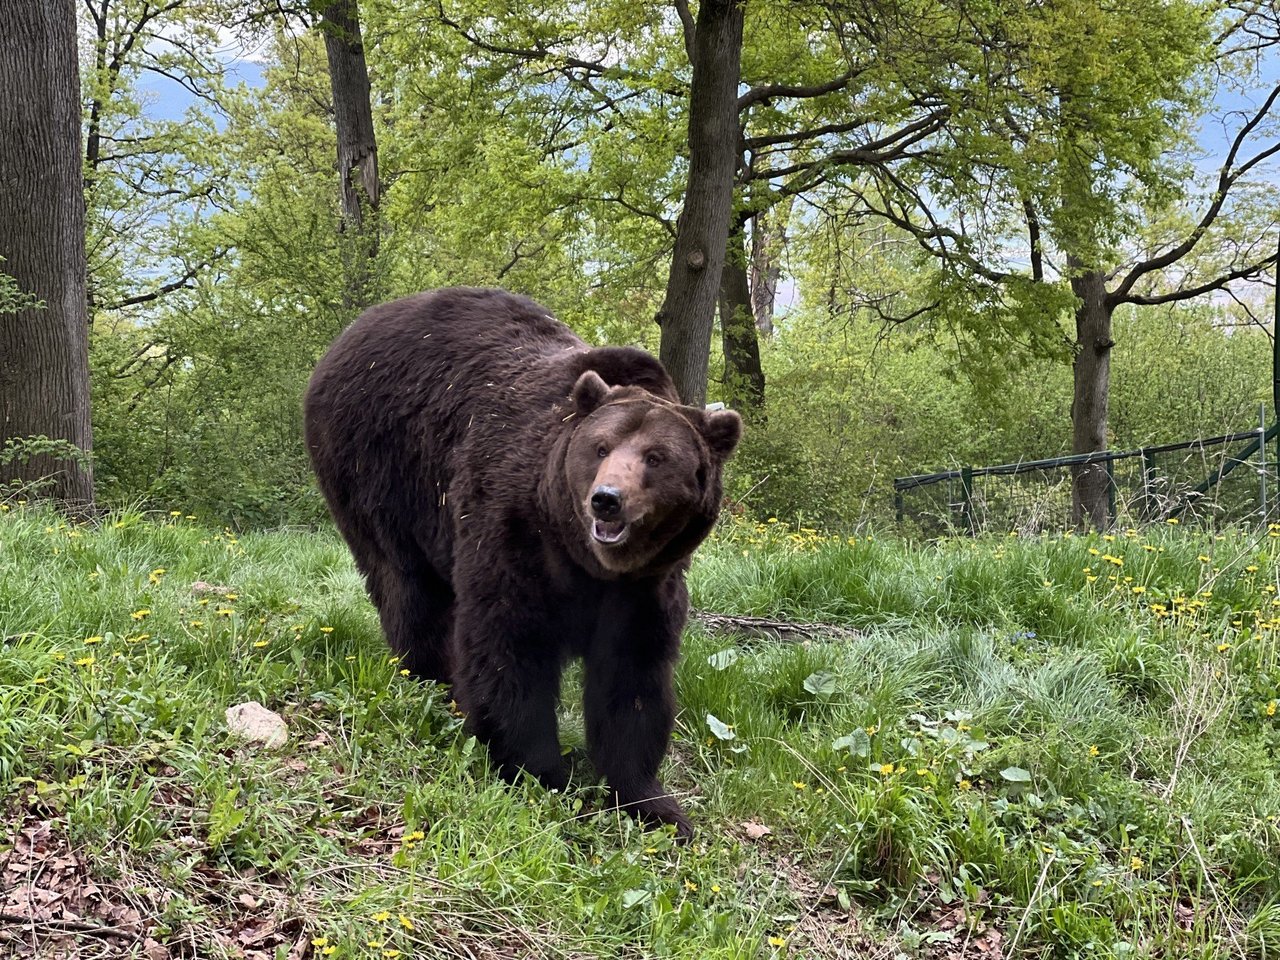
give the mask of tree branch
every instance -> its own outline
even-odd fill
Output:
[[[199,274],[225,255],[227,251],[218,251],[207,260],[189,267],[182,276],[146,293],[128,297],[113,303],[102,305],[100,309],[109,310],[116,310],[145,303],[152,302],[179,289],[190,289],[191,283]]]
[[[812,98],[843,89],[856,77],[860,75],[867,68],[852,68],[840,76],[821,84],[805,86],[782,84],[768,84],[752,88],[738,98],[738,111],[742,112],[757,103],[761,103],[773,98]]]
[[[1123,303],[1147,306],[1165,304],[1193,299],[1207,293],[1222,289],[1232,282],[1253,277],[1273,266],[1279,255],[1273,253],[1247,266],[1238,268],[1195,286],[1160,294],[1142,295],[1128,295]]]
[[[685,51],[690,63],[693,61],[694,42],[696,25],[688,4],[688,0],[674,0],[674,4],[682,26]]]
[[[1248,135],[1267,117],[1280,95],[1280,84],[1272,89],[1264,103],[1236,134],[1219,172],[1217,188],[1210,205],[1194,228],[1182,241],[1164,253],[1135,265],[1112,293],[1107,296],[1111,305],[1141,302],[1130,295],[1134,285],[1144,276],[1172,265],[1190,253],[1213,225],[1224,206],[1231,187],[1246,172],[1280,151],[1280,142],[1274,143],[1237,167],[1236,159]]]

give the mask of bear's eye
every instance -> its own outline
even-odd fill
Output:
[[[606,446],[600,445],[597,450],[597,456],[602,459],[608,456],[609,451]]]
[[[654,452],[652,452],[646,455],[645,461],[646,465],[651,468],[655,468],[659,466],[663,463],[663,458],[661,454]]]

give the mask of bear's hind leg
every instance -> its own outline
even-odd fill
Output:
[[[448,647],[454,600],[453,592],[447,583],[432,571],[421,569],[410,571],[383,565],[373,568],[367,575],[369,591],[379,614],[384,634],[391,648],[400,658],[401,666],[418,678],[448,684],[453,679]]]

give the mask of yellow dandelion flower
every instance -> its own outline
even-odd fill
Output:
[[[710,888],[711,892],[716,893],[721,893],[721,889],[720,885],[716,884],[712,884]]]
[[[95,635],[84,639],[84,644],[89,645],[100,643],[105,638],[100,635]]]
[[[890,776],[894,771],[894,763],[884,763],[879,766],[879,773],[883,776]]]
[[[391,916],[390,912],[384,910],[372,915],[373,920],[380,923],[389,920]]]
[[[1217,645],[1217,651],[1220,653],[1225,652],[1230,649],[1232,645],[1228,642],[1222,642]]]
[[[1277,710],[1277,701],[1273,699],[1267,705],[1265,709],[1265,713],[1267,717],[1272,717],[1276,716]]]
[[[46,676],[44,677],[37,677],[33,678],[32,683],[37,685],[41,685],[47,683],[50,678]]]
[[[269,645],[270,640],[263,639],[254,642],[252,647],[260,649],[265,647]]]
[[[780,937],[772,936],[768,938],[769,945],[778,948],[784,947],[786,943],[785,939]]]
[[[967,779],[961,779],[957,785],[960,790],[965,791],[971,790],[972,786],[971,782]]]
[[[416,929],[412,919],[403,914],[398,914],[398,921],[401,927],[412,932]]]
[[[1097,745],[1092,745],[1089,750],[1089,755],[1092,757],[1096,757],[1100,755],[1100,751]]]
[[[329,956],[335,953],[338,948],[334,945],[330,945],[323,948],[322,952],[324,956]]]
[[[133,612],[130,615],[133,620],[140,621],[152,614],[150,608],[144,608]]]
[[[1141,870],[1145,865],[1144,861],[1136,855],[1131,857],[1130,864],[1130,869],[1135,872]]]
[[[405,676],[407,677],[411,675],[411,670],[407,669],[402,669],[398,672],[401,676]]]
[[[792,784],[793,788],[798,791],[804,791],[807,787],[807,783],[799,781],[793,781]]]
[[[687,879],[683,881],[683,886],[686,891],[693,892],[697,891],[698,887],[698,884]]]
[[[310,943],[314,946],[321,947],[325,946],[328,942],[327,937],[321,936],[312,939]]]
[[[87,657],[80,658],[74,661],[74,665],[84,667],[93,665],[96,659],[92,656],[85,656]]]
[[[229,617],[233,616],[235,612],[233,608],[220,607],[216,609],[216,615],[222,617]]]

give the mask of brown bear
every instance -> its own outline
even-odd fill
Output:
[[[681,838],[692,835],[690,821],[656,776],[674,724],[673,670],[689,608],[685,577],[691,554],[716,522],[722,496],[721,467],[740,439],[741,419],[732,411],[711,412],[680,405],[672,382],[658,361],[638,348],[590,348],[533,300],[492,289],[450,288],[371,308],[340,336],[314,371],[305,400],[306,440],[321,489],[364,577],[388,641],[413,674],[451,684],[470,731],[485,742],[501,774],[510,781],[523,768],[549,788],[565,788],[568,774],[558,738],[556,710],[562,667],[570,656],[585,660],[584,707],[589,758],[608,783],[613,802],[649,823],[673,824]]]

